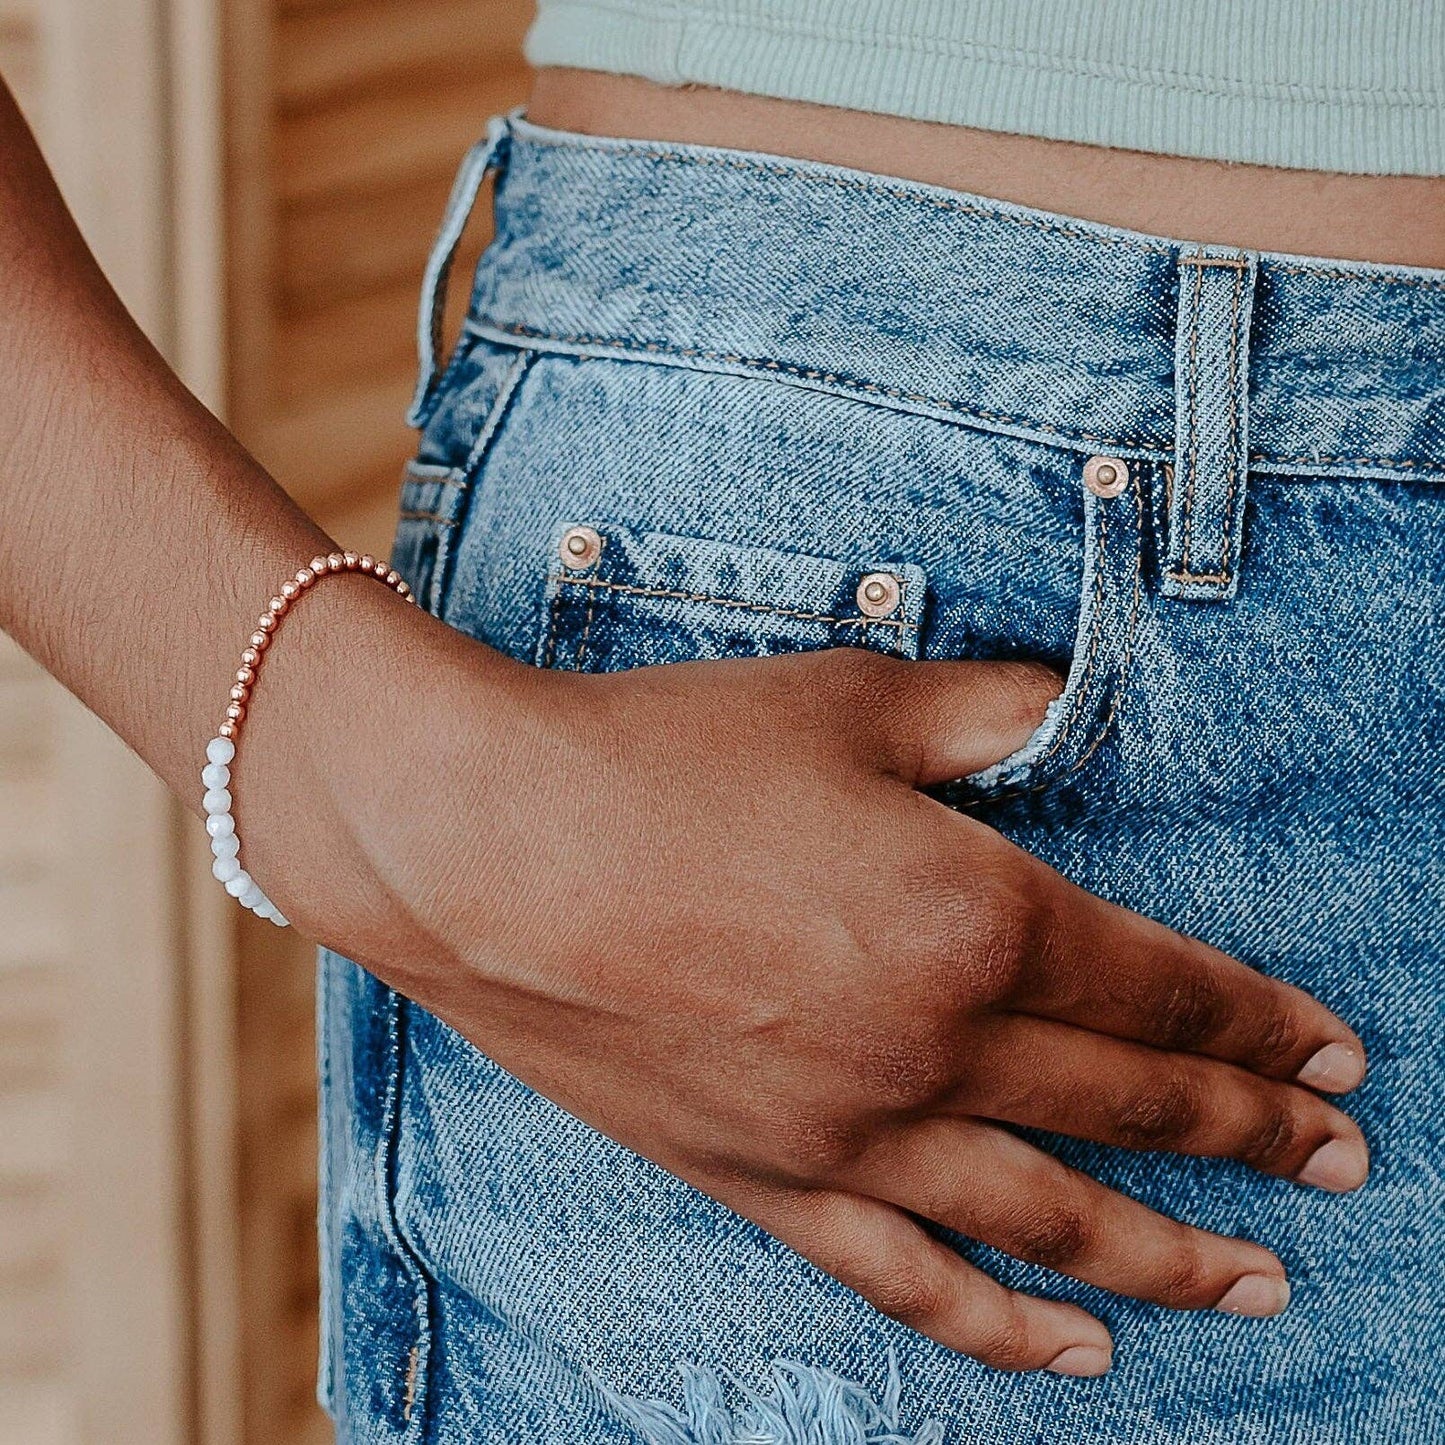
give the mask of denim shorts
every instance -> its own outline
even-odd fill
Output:
[[[1278,1251],[1294,1285],[1292,1307],[1272,1322],[1142,1305],[962,1241],[959,1248],[1015,1288],[1083,1303],[1116,1333],[1115,1369],[1100,1381],[993,1372],[898,1325],[757,1227],[588,1127],[517,1081],[441,1022],[335,954],[321,958],[323,1396],[347,1445],[639,1445],[1018,1445],[1022,1442],[1320,1445],[1445,1441],[1445,881],[1445,272],[1303,258],[1149,236],[921,184],[746,152],[557,134],[513,116],[496,122],[462,168],[423,296],[419,449],[404,478],[396,560],[429,608],[451,625],[540,667],[593,671],[851,645],[907,658],[1044,658],[1068,673],[1064,692],[1023,750],[947,795],[1083,886],[1308,989],[1361,1032],[1372,1076],[1348,1102],[1374,1150],[1374,1175],[1357,1195],[1331,1196],[1223,1162],[1049,1140],[1066,1161],[1168,1214]],[[496,173],[496,238],[481,260],[461,341],[441,369],[432,328],[456,236],[488,173]]]

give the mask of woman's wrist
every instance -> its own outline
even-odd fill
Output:
[[[528,669],[446,627],[371,578],[343,573],[316,587],[286,616],[249,700],[244,743],[233,767],[234,811],[246,841],[248,868],[288,917],[321,941],[388,975],[409,974],[435,966],[419,916],[429,887],[450,886],[446,871],[464,866],[478,889],[485,847],[460,849],[440,832],[466,816],[480,835],[496,822],[480,784],[487,779],[491,802],[508,794],[507,769],[535,720]]]

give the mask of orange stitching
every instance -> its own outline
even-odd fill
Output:
[[[549,607],[549,622],[542,667],[551,668],[554,661],[559,619],[561,591],[559,586],[553,591]]]
[[[1099,533],[1098,555],[1096,562],[1092,603],[1094,611],[1084,669],[1080,677],[1070,714],[1056,733],[1048,749],[1032,763],[1035,768],[1042,766],[1061,748],[1076,724],[1093,677],[1103,627],[1104,599],[1104,579],[1108,557],[1106,510],[1104,505],[1096,505]]]
[[[1383,284],[1410,285],[1426,289],[1445,289],[1445,279],[1375,272],[1357,272],[1325,268],[1296,266],[1270,262],[1267,268],[1288,274],[1356,281],[1375,281]]]
[[[1201,573],[1172,570],[1165,573],[1166,577],[1176,581],[1198,583],[1211,583],[1215,584],[1228,583],[1231,579],[1230,573]]]
[[[416,1342],[410,1348],[404,1384],[403,1419],[409,1423],[416,1401],[416,1389],[420,1358],[420,1346]]]
[[[646,159],[771,174],[812,184],[890,197],[912,204],[965,214],[998,219],[1048,233],[1132,249],[1145,254],[1169,254],[1170,248],[1139,241],[1127,236],[1118,237],[1062,226],[1029,216],[895,187],[867,183],[849,177],[813,172],[784,164],[761,163],[731,156],[693,155],[660,148],[628,148],[626,154]],[[586,149],[611,153],[610,148],[579,146],[574,142],[527,136],[527,144],[559,149]]]
[[[1191,328],[1189,362],[1188,407],[1190,438],[1189,470],[1186,482],[1186,491],[1181,520],[1182,543],[1181,564],[1187,571],[1192,537],[1191,531],[1198,449],[1197,390],[1199,315],[1202,281],[1202,267],[1194,271],[1195,281],[1191,307]]]
[[[578,586],[594,590],[609,590],[630,595],[706,603],[803,620],[826,623],[836,627],[867,625],[887,627],[902,631],[916,630],[917,624],[902,620],[851,618],[784,608],[711,595],[663,589],[646,588],[594,578],[559,577],[559,584]]]
[[[1119,680],[1098,732],[1080,757],[1061,773],[1031,786],[980,800],[987,802],[999,802],[1041,792],[1057,784],[1084,766],[1098,750],[1105,740],[1123,699],[1142,601],[1143,496],[1137,476],[1133,483],[1135,506],[1137,541],[1133,579],[1134,583],[1130,614],[1126,629],[1126,642],[1119,666]],[[1038,759],[1035,766],[1044,760]]]
[[[797,166],[754,162],[728,156],[693,155],[659,148],[638,151],[630,147],[626,153],[680,164],[709,165],[776,175],[789,179],[895,198],[913,204],[1000,220],[1075,239],[1128,248],[1144,254],[1171,254],[1174,248],[1126,236],[1119,237],[1064,226],[1001,209],[990,208],[895,187],[872,184],[844,176],[815,173]],[[1261,258],[1269,270],[1298,275],[1415,286],[1427,289],[1445,289],[1445,279],[1374,271],[1361,272],[1286,264],[1266,254]],[[614,148],[528,136],[526,144],[556,149],[576,149],[613,155]]]
[[[1229,582],[1233,520],[1233,505],[1238,479],[1238,387],[1239,315],[1243,289],[1244,269],[1236,270],[1233,292],[1229,347],[1228,383],[1229,389],[1229,478],[1225,501],[1225,513],[1221,549],[1220,569],[1222,582]]]
[[[1242,259],[1225,257],[1214,257],[1192,254],[1178,256],[1178,263],[1182,265],[1193,265],[1201,267],[1212,266],[1227,267],[1242,270],[1247,269],[1248,262]]]
[[[641,351],[656,355],[673,355],[737,366],[754,371],[772,372],[838,387],[848,392],[861,393],[929,406],[988,423],[1026,427],[1068,440],[1107,446],[1113,449],[1159,453],[1168,450],[1165,442],[1112,437],[1084,432],[1071,432],[1045,422],[975,408],[957,402],[869,382],[852,380],[833,373],[765,358],[755,358],[703,348],[676,346],[661,342],[583,334],[556,334],[520,323],[512,323],[478,318],[474,325],[489,326],[510,335],[565,344],[605,347],[621,351]]]
[[[574,660],[574,670],[581,671],[587,644],[594,616],[597,591],[595,588],[589,591],[588,604],[584,619],[584,624]],[[600,540],[598,555],[591,564],[595,567],[600,563],[602,552],[605,548],[606,538]],[[582,579],[561,577],[558,582],[579,581]],[[558,591],[560,596],[560,585]]]
[[[1434,461],[1400,460],[1324,455],[1289,457],[1275,457],[1265,453],[1253,453],[1248,460],[1266,467],[1275,466],[1349,465],[1362,466],[1374,466],[1398,469],[1423,470],[1445,474],[1445,465]]]

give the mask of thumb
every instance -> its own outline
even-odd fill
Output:
[[[893,770],[915,787],[948,782],[993,764],[1021,748],[1041,724],[1049,704],[1062,693],[1063,678],[1042,662],[927,661],[908,664],[900,672],[898,692],[888,711],[888,732],[893,752]]]

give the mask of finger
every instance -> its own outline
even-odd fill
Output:
[[[1365,1048],[1352,1030],[1320,1002],[1302,990],[1258,972],[1217,949],[1097,898],[1045,869],[1049,876],[1033,890],[1043,917],[1034,931],[1041,944],[1024,970],[1017,1005],[1022,1010],[1169,1050],[1197,1053],[1232,1062],[1268,1078],[1290,1079],[1325,1092],[1346,1092],[1360,1084],[1366,1070]],[[1017,859],[1044,868],[1021,851]]]
[[[995,1368],[1014,1371],[1043,1369],[1074,1376],[1103,1374],[1112,1361],[1112,1340],[1104,1325],[1077,1306],[1011,1292],[932,1236],[899,1209],[871,1198],[831,1191],[791,1191],[745,1211],[762,1226],[892,1318],[946,1346]]]
[[[1013,1256],[1117,1293],[1177,1309],[1216,1309],[1259,1317],[1277,1314],[1287,1305],[1289,1290],[1282,1263],[1267,1250],[1248,1241],[1216,1235],[1172,1220],[1074,1170],[999,1126],[938,1117],[889,1137],[850,1173],[848,1184]]]
[[[972,1076],[987,1085],[963,1090],[950,1104],[961,1111],[1124,1148],[1237,1159],[1260,1171],[1337,1192],[1359,1188],[1369,1171],[1369,1152],[1359,1126],[1317,1094],[1295,1085],[1267,1080],[1238,1067],[1189,1054],[1167,1052],[1050,1021],[1016,1015],[997,1019],[987,1037],[976,1043]]]
[[[896,671],[897,684],[884,688],[886,695],[875,700],[891,768],[913,787],[946,782],[987,767],[1019,750],[1043,722],[1049,704],[1060,695],[1063,684],[1058,674],[1040,662],[925,661],[901,664]]]

